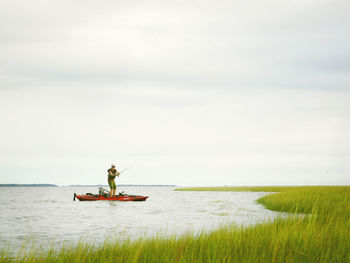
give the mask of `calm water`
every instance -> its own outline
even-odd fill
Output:
[[[36,240],[34,244],[44,246],[57,245],[64,243],[73,244],[82,239],[89,241],[101,242],[109,235],[120,240],[127,236],[133,238],[143,235],[153,235],[160,232],[169,234],[174,233],[179,234],[189,231],[197,232],[202,229],[212,229],[221,224],[232,222],[237,225],[255,224],[281,215],[265,209],[254,201],[267,193],[241,192],[183,192],[173,191],[174,187],[122,187],[117,190],[132,194],[147,195],[151,197],[145,202],[116,202],[106,201],[88,202],[72,201],[73,193],[99,192],[97,188],[58,187],[54,188],[1,188],[0,189],[0,246],[9,246],[13,249],[18,249],[25,242]]]

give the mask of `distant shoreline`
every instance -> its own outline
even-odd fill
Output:
[[[121,187],[124,186],[141,187],[177,187],[177,185],[156,185],[158,184],[150,185],[134,184],[118,184],[117,186]],[[68,186],[63,186],[66,187],[110,187],[107,185],[66,185]]]
[[[110,187],[107,185],[65,185],[61,186],[53,184],[0,184],[0,187]],[[123,187],[127,186],[138,187],[177,187],[177,185],[148,185],[130,184],[121,184],[117,186]]]
[[[52,184],[0,184],[0,187],[58,187],[58,185]]]

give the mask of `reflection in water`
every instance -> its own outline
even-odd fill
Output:
[[[134,238],[143,235],[151,236],[157,233],[172,234],[179,234],[189,231],[197,232],[202,229],[212,229],[222,224],[229,223],[240,225],[247,225],[261,222],[268,219],[272,219],[280,214],[265,209],[254,201],[267,193],[241,192],[174,192],[172,187],[122,187],[125,192],[132,194],[147,195],[151,197],[145,202],[123,202],[101,201],[88,202],[72,201],[73,193],[97,192],[99,190],[92,188],[58,187],[56,188],[21,188],[21,195],[14,194],[20,192],[15,188],[0,188],[0,242],[5,246],[9,246],[13,249],[19,248],[25,240],[33,240],[42,246],[59,245],[64,241],[73,244],[82,239],[88,241],[103,242],[107,236],[120,240],[126,237]]]

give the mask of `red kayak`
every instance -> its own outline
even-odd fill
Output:
[[[101,200],[110,201],[145,201],[150,196],[141,196],[124,194],[120,195],[116,195],[115,197],[110,197],[103,195],[92,195],[94,194],[78,195],[74,194],[74,196],[73,200],[75,201],[75,198],[79,199],[81,201],[97,201]]]

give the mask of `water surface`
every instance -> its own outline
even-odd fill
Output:
[[[75,187],[27,187],[23,188],[11,187],[0,187],[0,243],[13,249],[19,249],[25,240],[35,240],[36,245],[46,246],[51,245],[57,246],[63,243],[74,244],[83,238],[87,241],[102,242],[109,235],[117,239],[122,239],[126,236],[133,238],[143,235],[151,236],[157,233],[179,234],[190,231],[197,232],[203,229],[211,230],[222,224],[231,222],[237,225],[246,225],[259,223],[274,218],[281,214],[266,209],[262,206],[256,203],[257,199],[267,194],[260,192],[190,192],[173,191],[174,187],[124,187],[117,189],[132,194],[149,195],[151,197],[144,202],[119,202],[105,201],[87,202],[73,201],[73,193],[84,193],[88,192],[97,193],[99,189],[88,187],[83,188]]]

